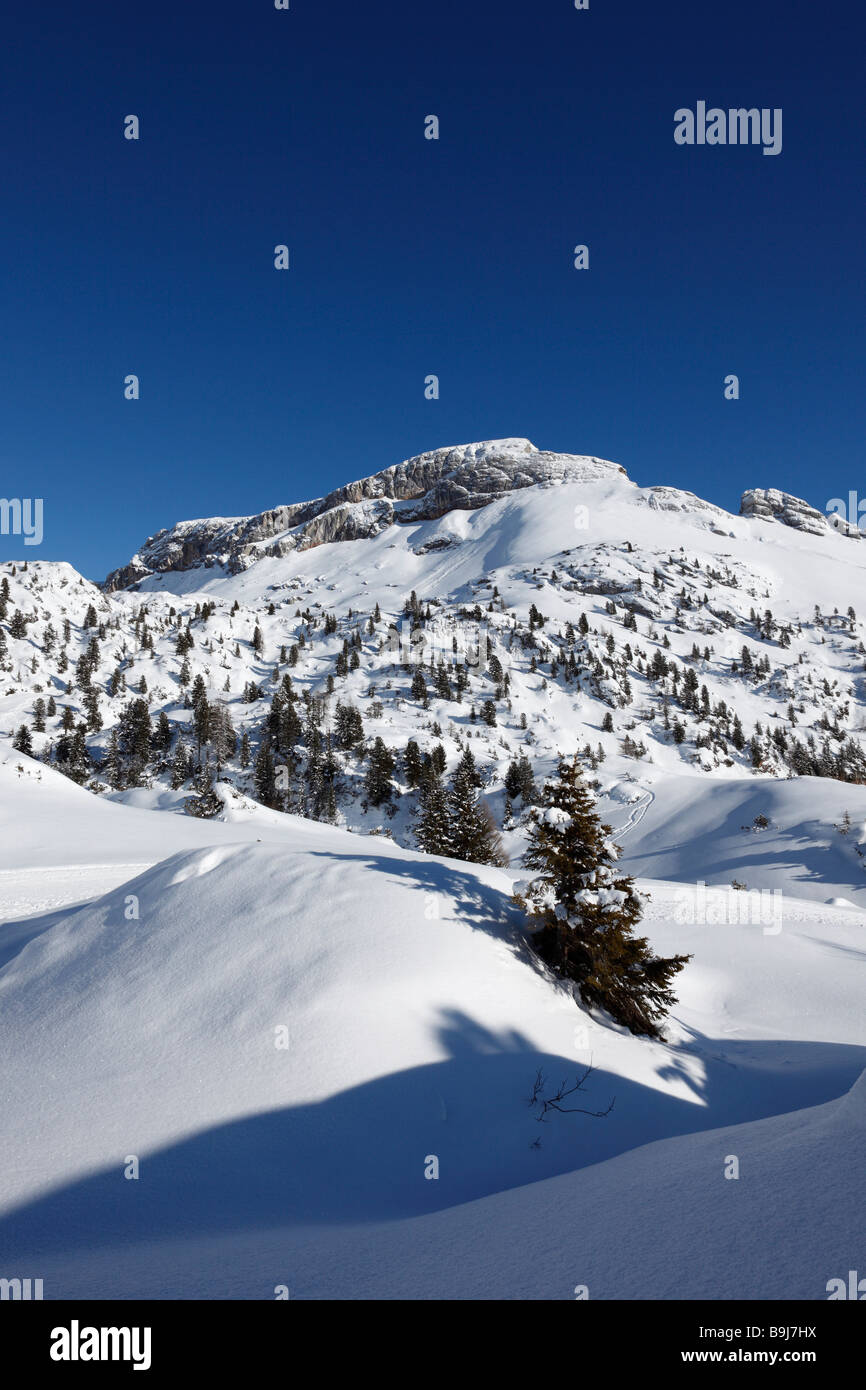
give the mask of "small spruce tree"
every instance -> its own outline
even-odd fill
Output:
[[[447,791],[439,775],[431,767],[421,783],[418,806],[415,816],[414,834],[420,848],[428,853],[447,856],[452,853],[450,820]]]
[[[676,1001],[670,982],[691,956],[656,957],[645,938],[635,935],[634,929],[643,914],[643,901],[631,878],[616,869],[618,849],[610,840],[611,828],[601,823],[576,758],[559,762],[558,775],[544,786],[541,805],[532,809],[529,845],[523,862],[539,873],[531,881],[516,885],[515,898],[537,927],[532,943],[540,956],[561,976],[575,983],[585,1006],[603,1009],[617,1022],[636,1034],[660,1038],[659,1024]]]
[[[481,801],[476,783],[477,774],[471,753],[467,750],[452,776],[447,798],[450,827],[448,855],[469,862],[504,865],[507,861],[497,826],[486,802]]]

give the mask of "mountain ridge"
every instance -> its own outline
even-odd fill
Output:
[[[398,522],[433,520],[455,509],[475,510],[508,493],[532,486],[610,476],[628,477],[620,465],[591,456],[562,454],[539,450],[526,439],[511,438],[442,447],[419,454],[309,501],[281,505],[250,516],[229,518],[216,517],[178,522],[149,538],[128,564],[110,573],[103,585],[109,591],[127,587],[150,573],[192,568],[220,555],[231,573],[244,568],[244,558],[265,541],[277,542],[271,553],[284,553],[328,542],[369,537]]]
[[[514,814],[515,764],[528,762],[539,785],[562,753],[577,752],[615,794],[673,804],[680,779],[808,776],[866,785],[866,624],[859,615],[866,562],[864,547],[849,544],[815,511],[766,489],[738,517],[680,488],[637,486],[619,465],[588,456],[547,454],[524,440],[500,440],[436,451],[348,487],[381,495],[326,508],[327,498],[299,506],[319,525],[352,510],[370,521],[367,535],[313,544],[308,523],[258,539],[247,517],[181,523],[132,585],[107,593],[62,563],[34,561],[0,568],[0,728],[20,751],[107,795],[177,813],[226,815],[252,799],[278,814],[290,810],[413,846],[419,784],[405,757],[444,757],[446,773],[471,746],[512,859],[523,853],[524,802]],[[371,758],[396,759],[382,801],[368,799]],[[442,483],[461,488],[457,506],[442,512]],[[269,757],[288,780],[276,790],[268,779]],[[465,488],[470,479],[486,478],[486,491]],[[864,870],[852,851],[855,884]]]
[[[265,555],[277,557],[329,543],[372,538],[391,526],[437,520],[453,511],[476,511],[513,492],[568,483],[616,482],[642,494],[651,509],[676,510],[686,506],[715,515],[720,527],[734,515],[686,490],[662,484],[640,490],[620,464],[594,456],[540,450],[528,439],[513,437],[440,447],[426,451],[311,500],[280,505],[252,515],[236,517],[213,516],[179,521],[148,538],[128,563],[112,571],[101,585],[108,593],[132,587],[151,576],[222,565],[228,574],[238,574]],[[858,537],[858,528],[831,522],[807,502],[777,489],[754,488],[743,492],[738,516],[781,524],[819,536],[833,529]]]

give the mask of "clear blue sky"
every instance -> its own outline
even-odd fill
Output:
[[[521,434],[541,447],[597,454],[622,462],[637,482],[682,485],[734,510],[745,486],[778,486],[819,504],[854,487],[866,496],[864,376],[862,13],[850,0],[731,0],[723,5],[597,0],[578,13],[570,0],[296,0],[282,13],[268,0],[154,0],[135,4],[90,0],[86,4],[12,5],[4,12],[0,116],[3,371],[0,395],[0,496],[45,498],[45,540],[39,549],[0,536],[0,558],[67,559],[94,579],[126,560],[148,534],[187,516],[245,514],[314,495],[436,445]],[[704,99],[717,106],[783,107],[783,153],[769,158],[759,148],[679,147],[673,142],[674,110]],[[590,245],[590,272],[572,269],[574,244]],[[292,269],[273,269],[274,244],[290,245]],[[723,377],[740,375],[741,400],[724,401]],[[140,375],[141,400],[123,400],[123,378]],[[123,139],[123,116],[140,116],[141,140]],[[440,116],[441,140],[423,139],[424,116]],[[424,400],[426,374],[440,376],[441,399]]]

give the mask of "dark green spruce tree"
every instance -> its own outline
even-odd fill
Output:
[[[507,861],[499,833],[487,804],[481,800],[477,784],[480,780],[472,753],[467,749],[452,776],[447,799],[450,828],[449,856],[465,861],[486,864],[504,865]]]
[[[447,791],[438,773],[431,767],[426,770],[421,779],[417,809],[415,815],[414,833],[419,847],[427,853],[448,856],[452,853],[450,820]]]
[[[391,798],[393,788],[391,780],[395,765],[394,757],[381,738],[377,736],[369,752],[368,767],[365,780],[365,789],[370,802],[375,808]]]
[[[532,808],[528,847],[523,862],[538,875],[528,882],[516,885],[515,899],[528,913],[535,927],[533,947],[558,975],[575,983],[584,1005],[607,1011],[613,1020],[636,1034],[660,1038],[660,1023],[676,1002],[670,983],[691,956],[658,957],[634,930],[643,915],[643,900],[630,877],[617,869],[618,849],[610,840],[611,828],[601,823],[577,757],[559,762],[558,775],[544,785],[540,806]]]

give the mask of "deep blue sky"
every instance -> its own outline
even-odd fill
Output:
[[[724,5],[596,0],[582,13],[568,0],[293,0],[287,13],[266,0],[92,1],[82,4],[16,5],[5,10],[0,78],[2,388],[0,392],[0,495],[45,498],[45,541],[39,549],[0,537],[0,558],[68,559],[93,579],[124,562],[148,534],[185,516],[245,514],[314,495],[436,445],[523,434],[541,447],[597,454],[622,462],[637,482],[679,484],[734,510],[745,486],[778,486],[819,504],[854,487],[866,496],[864,374],[862,14],[851,0],[729,0]],[[774,159],[757,148],[680,148],[673,141],[673,112],[700,99],[722,106],[783,107],[784,151]],[[572,269],[572,246],[590,244],[591,271]],[[141,376],[142,400],[123,400],[126,373]],[[292,270],[273,269],[273,246],[290,245]],[[740,375],[741,400],[723,400],[723,377]],[[441,118],[439,143],[422,138],[428,112]],[[141,140],[123,139],[123,117],[140,116]],[[441,400],[424,400],[426,374],[440,375]]]

